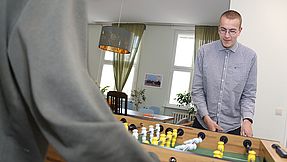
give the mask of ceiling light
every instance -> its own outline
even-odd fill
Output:
[[[107,26],[102,27],[102,29],[99,44],[99,48],[103,50],[109,51],[122,54],[127,54],[131,52],[133,39],[133,34],[130,32],[122,28],[119,27]]]
[[[120,13],[117,27],[111,26],[103,26],[102,29],[100,37],[99,46],[100,49],[117,53],[122,54],[128,54],[130,53],[132,49],[133,39],[133,34],[130,32],[122,28],[120,28],[120,22],[122,11],[123,4],[123,0],[121,2],[121,4]]]

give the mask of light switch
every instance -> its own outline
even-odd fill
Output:
[[[275,115],[278,116],[282,116],[283,112],[282,108],[276,108],[275,111]]]

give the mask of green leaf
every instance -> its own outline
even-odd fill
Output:
[[[188,92],[184,91],[186,92],[176,94],[176,98],[174,99],[179,103],[176,105],[180,107],[183,106],[187,107],[188,111],[188,113],[193,114],[195,114],[197,110],[196,107],[197,106],[193,104],[192,97],[190,92]]]

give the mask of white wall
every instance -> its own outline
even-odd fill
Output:
[[[171,75],[171,71],[167,70],[172,66],[173,55],[173,51],[174,29],[169,26],[147,26],[144,35],[142,42],[141,55],[140,54],[138,77],[137,88],[145,88],[147,96],[147,104],[161,107],[166,104],[168,91],[169,82]],[[162,84],[162,88],[156,88],[144,86],[144,78],[146,73],[150,73],[159,74],[163,76]],[[160,111],[163,112],[163,109]]]
[[[243,30],[239,40],[242,43],[252,48],[257,52],[258,58],[258,90],[257,94],[254,130],[255,136],[281,141],[282,144],[287,145],[286,137],[287,133],[286,123],[287,117],[287,72],[286,73],[287,65],[287,47],[286,43],[287,33],[287,12],[286,8],[287,4],[287,0],[231,0],[230,8],[239,11],[243,17]]]
[[[147,105],[153,105],[161,107],[161,113],[164,114],[169,115],[173,112],[187,112],[183,109],[173,109],[175,108],[168,105],[169,99],[169,92],[172,78],[172,74],[171,67],[173,66],[174,60],[175,47],[174,43],[177,31],[190,31],[194,30],[194,26],[173,26],[147,25],[142,41],[141,56],[140,55],[138,77],[137,88],[145,88],[147,96]],[[144,78],[146,73],[150,73],[159,74],[163,76],[162,87],[158,88],[144,86]]]

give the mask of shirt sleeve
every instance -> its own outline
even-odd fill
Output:
[[[131,136],[124,128],[120,122],[116,121],[102,95],[90,76],[87,70],[86,59],[86,34],[87,24],[83,0],[31,0],[27,5],[19,19],[15,28],[11,34],[9,53],[9,57],[16,81],[33,117],[33,119],[51,145],[69,162],[92,162],[96,161],[109,162],[119,161],[132,162],[140,161],[145,162],[154,161]]]
[[[249,72],[248,76],[247,81],[244,87],[240,102],[241,106],[241,109],[242,119],[247,118],[254,120],[253,119],[255,108],[255,103],[257,87],[257,58],[255,53],[254,56],[251,61],[250,71]]]
[[[201,118],[207,115],[208,115],[208,113],[205,94],[204,92],[203,77],[203,55],[204,51],[203,48],[201,48],[198,53],[196,57],[194,68],[193,82],[192,85],[192,99],[194,103],[197,107],[197,112],[198,114]]]

